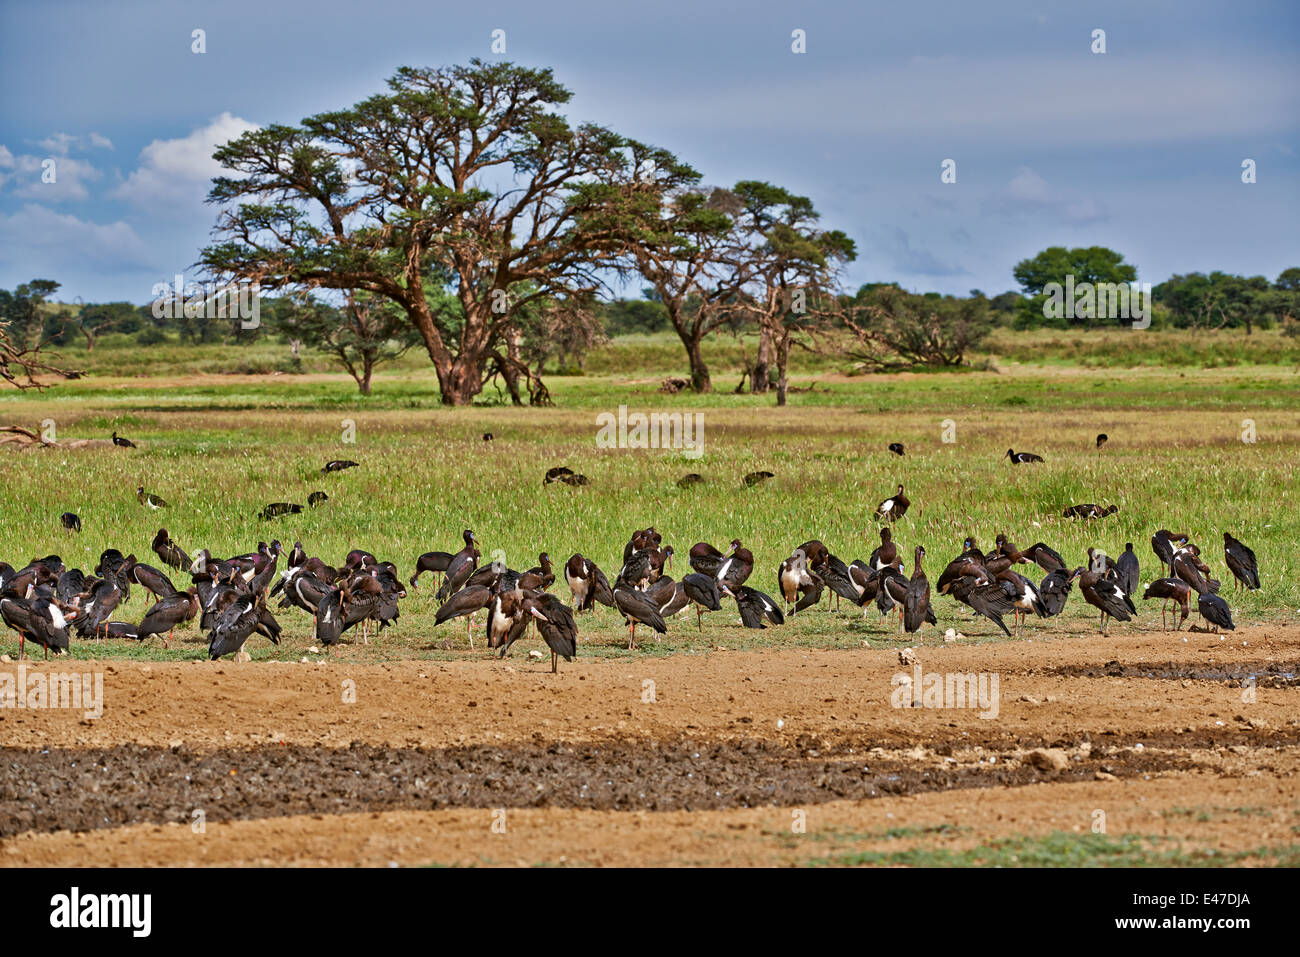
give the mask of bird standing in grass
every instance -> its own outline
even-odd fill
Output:
[[[1252,550],[1229,533],[1225,531],[1224,540],[1225,562],[1234,576],[1234,590],[1242,586],[1249,590],[1258,590],[1260,586],[1256,556]]]
[[[154,510],[167,507],[168,503],[159,496],[152,493],[146,493],[142,485],[137,488],[137,498],[141,505],[145,505]]]
[[[876,517],[887,522],[894,522],[903,517],[910,505],[910,501],[904,492],[904,486],[899,484],[894,495],[881,502],[875,512]]]
[[[115,430],[112,434],[112,441],[115,446],[126,448],[137,448],[137,446],[131,441],[123,437],[120,437]]]
[[[349,460],[330,460],[321,470],[322,474],[340,471],[350,468],[358,467],[359,463]]]
[[[196,588],[192,587],[185,592],[175,593],[162,598],[150,608],[136,631],[135,638],[142,641],[153,635],[166,633],[163,643],[165,649],[169,646],[175,627],[195,617],[199,608]]]
[[[80,517],[76,514],[71,512],[65,512],[60,517],[60,521],[63,528],[67,530],[79,533],[82,529],[82,525]]]
[[[179,570],[188,569],[192,564],[191,559],[171,538],[166,528],[160,528],[152,543],[152,550],[164,564]]]
[[[1042,463],[1044,460],[1042,456],[1033,453],[1025,452],[1016,452],[1008,448],[1006,455],[1011,460],[1012,464],[1023,464]]]
[[[1137,592],[1140,579],[1140,565],[1131,542],[1126,544],[1125,551],[1116,559],[1116,570],[1118,581],[1125,594],[1131,596]]]
[[[743,626],[752,629],[766,629],[765,620],[779,626],[784,623],[784,615],[772,598],[757,589],[741,585],[732,586],[724,582],[720,587],[722,594],[732,597],[736,602]]]
[[[905,629],[910,633],[918,631],[931,615],[930,606],[930,587],[922,567],[922,560],[925,554],[924,547],[917,545],[914,554],[914,571],[905,592],[903,607],[903,620]]]

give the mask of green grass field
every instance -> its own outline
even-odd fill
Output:
[[[373,396],[363,400],[348,377],[330,373],[227,376],[203,374],[241,357],[237,349],[162,347],[166,359],[107,345],[92,353],[97,372],[44,393],[0,392],[0,424],[32,427],[52,418],[59,442],[122,432],[141,448],[1,448],[0,557],[16,566],[52,551],[89,572],[104,548],[115,547],[157,565],[148,545],[160,524],[190,553],[207,546],[216,556],[245,551],[272,537],[336,563],[353,547],[365,547],[409,576],[419,553],[458,548],[461,528],[474,528],[486,555],[499,548],[512,568],[528,568],[545,549],[559,567],[575,550],[595,560],[613,578],[629,531],[653,523],[680,554],[670,573],[680,578],[692,543],[740,538],[757,558],[751,584],[776,596],[776,566],[802,541],[817,536],[845,561],[866,557],[879,540],[872,510],[902,482],[914,504],[895,532],[906,552],[924,544],[932,582],[969,533],[987,548],[999,531],[1023,547],[1042,539],[1078,565],[1091,545],[1116,555],[1132,540],[1148,582],[1159,572],[1148,539],[1159,526],[1188,532],[1201,546],[1239,622],[1292,621],[1300,614],[1300,516],[1295,469],[1300,460],[1300,377],[1287,364],[1092,368],[1064,360],[999,362],[999,372],[847,377],[825,362],[800,362],[787,409],[774,408],[774,397],[732,394],[735,377],[720,356],[713,394],[666,396],[657,390],[662,377],[679,373],[667,336],[620,341],[590,362],[588,376],[549,378],[556,408],[511,408],[489,387],[480,406],[442,409],[432,372],[414,355],[377,378]],[[637,655],[770,645],[854,646],[895,642],[889,623],[818,611],[777,630],[745,631],[728,601],[697,635],[694,621],[678,620],[660,645],[646,635]],[[669,450],[597,449],[597,416],[623,403],[632,411],[701,412],[705,455],[696,461]],[[401,621],[371,646],[347,645],[341,654],[369,659],[464,655],[464,622],[433,628],[432,578],[403,603]],[[1236,597],[1221,553],[1224,529],[1251,545],[1259,557],[1263,589]],[[199,658],[205,647],[190,625],[173,647],[75,643],[72,654]],[[605,608],[582,622],[585,655],[628,655],[621,618]],[[295,609],[279,613],[288,637],[277,650],[255,636],[247,647],[255,658],[298,658],[311,643],[309,618]],[[1027,638],[1086,632],[1096,621],[1076,590],[1062,619],[1028,624]],[[935,598],[941,629],[953,626],[973,640],[992,640],[996,630],[946,598]],[[265,523],[256,514],[270,501],[300,502],[318,488],[331,497],[323,508]],[[1077,502],[1118,503],[1120,513],[1090,524],[1064,520],[1060,510]],[[590,487],[541,484],[546,469],[564,464],[591,477]],[[137,484],[164,497],[172,507],[155,514],[136,501]],[[1007,447],[1041,453],[1045,465],[1011,467]],[[1159,608],[1140,605],[1134,628],[1159,630]],[[117,618],[139,621],[148,603],[136,592]],[[362,467],[322,477],[325,460],[355,458]],[[69,509],[83,517],[83,534],[64,533],[58,516]],[[762,468],[776,477],[755,488],[743,488],[741,476]],[[674,484],[685,472],[701,472],[706,484],[683,490]],[[242,357],[282,358],[288,349],[267,344]],[[0,652],[17,652],[16,635],[4,632]],[[906,443],[905,459],[885,451],[891,441]],[[1111,437],[1100,455],[1093,445],[1099,431]],[[942,442],[945,420],[951,420],[955,442]],[[349,421],[355,424],[355,443],[342,441]],[[1241,440],[1251,421],[1258,441]],[[553,590],[568,599],[562,576]]]

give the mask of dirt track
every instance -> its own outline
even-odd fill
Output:
[[[1187,633],[917,648],[923,672],[982,672],[999,678],[996,717],[981,718],[979,708],[893,707],[893,675],[914,675],[893,650],[724,652],[633,661],[579,659],[557,675],[529,660],[378,665],[197,663],[174,665],[103,662],[105,709],[97,720],[69,710],[0,710],[0,864],[54,864],[791,863],[871,850],[974,847],[1004,836],[1089,832],[1098,809],[1106,813],[1108,834],[1159,835],[1187,849],[1236,853],[1295,844],[1300,815],[1300,628],[1258,625],[1229,637]],[[30,673],[98,665],[81,662],[27,663]],[[806,816],[806,834],[791,832],[796,810]],[[191,828],[196,808],[205,816],[205,832]],[[1256,677],[1253,704],[1241,682]]]

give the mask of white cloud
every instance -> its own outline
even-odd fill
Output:
[[[984,214],[1011,220],[1028,218],[1045,219],[1076,226],[1109,220],[1109,212],[1104,204],[1090,197],[1076,198],[1064,196],[1052,189],[1044,178],[1028,166],[1019,169],[1004,189],[987,196],[982,205]]]
[[[40,200],[44,202],[57,202],[85,200],[89,195],[85,182],[101,179],[102,173],[88,162],[65,156],[42,157],[29,154],[14,155],[5,147],[0,144],[0,190],[11,189],[14,196]],[[52,162],[54,182],[45,182],[43,177],[46,162]]]
[[[215,148],[248,131],[258,129],[258,125],[224,112],[207,125],[195,130],[183,138],[153,141],[141,151],[140,165],[113,194],[115,198],[124,199],[142,206],[166,205],[189,201],[202,201],[209,187],[211,179],[222,172],[222,168],[212,157]]]
[[[92,132],[86,136],[57,132],[36,143],[45,152],[60,155],[66,155],[74,149],[82,151],[94,148],[102,148],[113,149],[113,145],[110,139],[97,132]]]
[[[59,132],[39,141],[37,145],[44,151],[61,155],[66,155],[71,147],[77,143],[78,138],[70,134]]]
[[[28,204],[10,215],[0,214],[0,260],[5,261],[7,271],[14,274],[51,275],[55,278],[65,269],[81,270],[88,264],[105,264],[138,267],[144,264],[146,257],[145,244],[130,225],[121,221],[104,225],[81,219],[73,215],[56,212],[38,204]]]

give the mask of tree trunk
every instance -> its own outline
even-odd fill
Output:
[[[692,388],[696,393],[706,393],[711,391],[711,383],[709,371],[702,356],[700,337],[683,335],[682,339],[686,347],[690,369]]]
[[[789,347],[788,338],[778,343],[776,348],[777,376],[777,407],[785,407],[787,400],[788,381],[786,372],[787,368]]]
[[[469,362],[462,356],[455,359],[445,373],[438,369],[438,374],[442,404],[450,406],[464,406],[469,405],[482,388],[481,371],[477,362]]]
[[[754,394],[764,394],[770,390],[770,370],[773,348],[771,332],[766,326],[760,325],[760,334],[756,361],[751,372],[750,383],[750,391]]]
[[[520,369],[524,364],[519,360],[519,336],[516,330],[510,328],[505,335],[507,342],[507,361],[498,364],[507,385],[513,405],[522,407],[523,403],[519,385]]]

